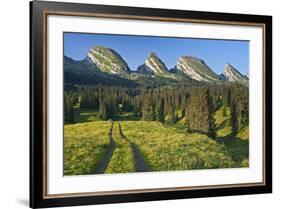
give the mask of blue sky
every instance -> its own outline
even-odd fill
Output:
[[[186,55],[197,57],[203,59],[215,72],[219,74],[223,72],[224,66],[227,62],[231,64],[243,74],[248,73],[249,63],[249,41],[237,41],[202,39],[180,38],[155,37],[149,36],[138,36],[116,35],[98,34],[76,33],[64,33],[64,55],[72,58],[75,60],[80,60],[86,57],[88,50],[97,45],[111,48],[120,54],[132,70],[136,70],[139,65],[143,64],[145,60],[150,52],[155,52],[158,56],[166,65],[168,69],[174,67],[179,56]]]

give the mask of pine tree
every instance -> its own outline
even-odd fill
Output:
[[[142,114],[142,116],[144,120],[153,121],[156,119],[155,108],[155,104],[154,106],[152,98],[150,94],[146,95],[143,99]]]
[[[104,120],[108,120],[109,119],[108,108],[106,103],[105,102],[101,102],[100,105],[99,111],[100,117]]]
[[[227,115],[226,105],[223,105],[223,109],[222,114],[223,117],[226,117]]]
[[[213,111],[212,102],[209,95],[209,90],[204,88],[198,88],[200,89],[195,89],[191,92],[189,102],[187,108],[186,114],[186,118],[187,128],[191,131],[196,131],[201,132],[207,134],[212,137],[215,137],[216,134],[215,129],[215,125],[213,115]]]
[[[212,101],[211,103],[211,98],[209,94],[209,89],[207,89],[206,95],[208,103],[207,105],[208,107],[208,120],[209,126],[208,135],[212,138],[216,138],[216,127],[215,120],[213,116],[215,110],[215,106],[214,108]]]
[[[238,130],[237,117],[236,108],[236,104],[233,102],[231,105],[231,113],[232,117],[231,118],[232,130],[232,134],[235,135],[236,135]]]
[[[140,95],[136,96],[133,98],[132,105],[132,107],[133,105],[132,110],[135,115],[141,115],[141,105],[140,96],[138,96]]]
[[[232,130],[232,134],[236,135],[238,131],[245,126],[249,124],[249,102],[248,89],[239,84],[235,84],[235,85],[231,92],[231,106]]]
[[[85,92],[81,94],[80,107],[83,108],[88,108],[89,106],[88,101],[88,97]]]
[[[64,109],[65,121],[72,123],[74,122],[74,112],[73,103],[70,96],[69,95],[65,95],[64,98],[65,98],[64,101]]]
[[[157,119],[158,121],[163,123],[165,121],[164,110],[164,100],[162,97],[160,100],[160,104],[158,106],[157,115]]]

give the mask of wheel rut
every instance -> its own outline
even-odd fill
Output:
[[[119,123],[118,122],[119,128],[119,132],[121,136],[131,147],[133,151],[136,164],[136,171],[139,172],[145,172],[149,171],[148,167],[143,159],[143,158],[139,150],[135,144],[129,141],[125,135],[124,134],[122,130],[121,124]]]
[[[116,147],[116,144],[112,136],[113,126],[114,126],[114,122],[112,122],[112,124],[110,128],[109,135],[110,143],[109,147],[107,151],[97,168],[96,168],[94,173],[97,174],[101,174],[105,173],[105,171],[109,163],[114,151]]]

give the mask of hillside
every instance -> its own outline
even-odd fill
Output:
[[[212,69],[208,66],[207,67],[206,63],[202,60],[194,57],[188,56],[182,56],[178,59],[177,63],[176,68],[183,72],[186,75],[192,79],[199,81],[212,82],[218,81],[219,80],[219,76],[214,73]]]
[[[159,75],[164,74],[168,74],[169,72],[166,66],[160,58],[154,53],[150,53],[148,57],[145,61],[144,64],[138,67],[137,72],[147,74],[154,74]]]
[[[223,76],[224,74],[225,80],[230,81],[245,81],[249,80],[247,75],[243,75],[235,68],[230,64],[228,62],[225,66]]]
[[[129,73],[130,73],[130,69],[128,65],[125,61],[117,52],[112,49],[101,46],[97,46],[93,48],[88,52],[88,58],[103,72],[107,72],[113,74],[125,75]]]
[[[93,85],[100,84],[109,85],[137,87],[137,83],[132,80],[128,79],[125,77],[121,77],[115,74],[105,73],[100,71],[97,67],[97,66],[92,63],[87,59],[86,59],[79,61],[75,61],[72,59],[66,56],[64,56],[64,84],[65,86],[72,85]]]
[[[217,110],[214,116],[216,122],[217,132],[217,140],[225,145],[228,151],[232,156],[232,158],[236,163],[242,167],[247,167],[249,166],[249,162],[248,158],[249,154],[249,125],[245,126],[239,130],[235,137],[233,136],[231,132],[232,131],[231,124],[231,115],[230,108],[226,106],[226,114],[224,117],[223,111],[224,107],[222,106],[221,108]]]

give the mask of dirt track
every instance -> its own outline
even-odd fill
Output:
[[[118,123],[119,127],[119,131],[122,138],[128,143],[129,143],[133,151],[135,159],[137,172],[144,172],[148,171],[148,168],[144,160],[143,159],[141,154],[139,150],[136,145],[132,143],[127,139],[122,130],[122,128],[120,123]]]
[[[94,173],[99,174],[103,174],[105,171],[108,165],[111,158],[116,147],[116,144],[112,136],[112,132],[114,124],[113,121],[109,132],[109,134],[110,144],[109,149],[108,149],[106,154],[104,156],[99,165],[96,169]]]

